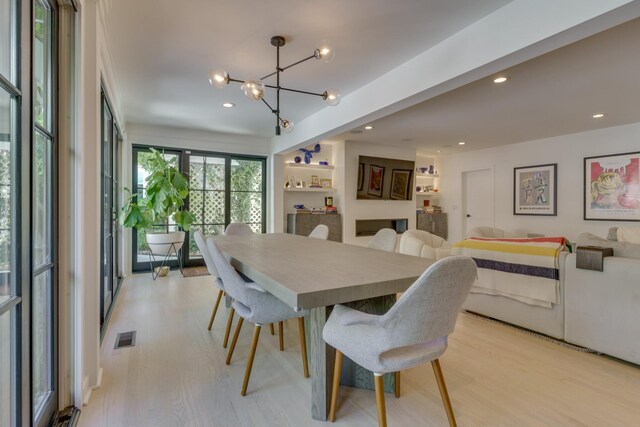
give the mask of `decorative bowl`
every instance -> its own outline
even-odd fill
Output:
[[[419,169],[421,173],[426,173],[429,169],[430,168],[424,167],[420,167]]]

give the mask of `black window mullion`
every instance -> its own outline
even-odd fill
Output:
[[[226,156],[225,159],[225,229],[230,224],[231,220],[231,160],[231,156]]]

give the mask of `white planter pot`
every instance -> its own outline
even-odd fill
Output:
[[[150,250],[154,256],[159,256],[163,257],[167,256],[169,252],[173,253],[173,249],[171,251],[172,243],[175,247],[176,252],[183,246],[185,238],[185,231],[175,231],[177,232],[163,233],[147,233],[146,237]]]

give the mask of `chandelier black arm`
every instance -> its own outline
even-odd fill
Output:
[[[267,101],[263,98],[261,99],[266,106],[270,109],[272,113],[277,114],[277,110],[273,109]]]
[[[289,88],[283,87],[278,88],[277,86],[270,85],[266,85],[264,86],[270,88],[274,89],[278,89],[291,92],[300,93],[304,94],[317,96],[322,97],[324,97],[324,93],[317,93],[306,91]]]
[[[280,69],[273,72],[261,78],[260,80],[263,80],[268,78],[278,73],[278,71],[284,71],[292,67],[307,61],[311,59],[317,58],[315,54],[316,53],[313,54],[300,60]]]

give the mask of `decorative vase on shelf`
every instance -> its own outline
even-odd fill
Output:
[[[311,157],[307,156],[305,156],[304,159],[304,163],[306,164],[310,164],[311,160]]]
[[[430,165],[429,168],[429,169],[428,173],[430,174],[434,174],[434,165]]]
[[[302,160],[300,156],[296,156],[294,159],[294,162],[298,164],[301,163]]]

